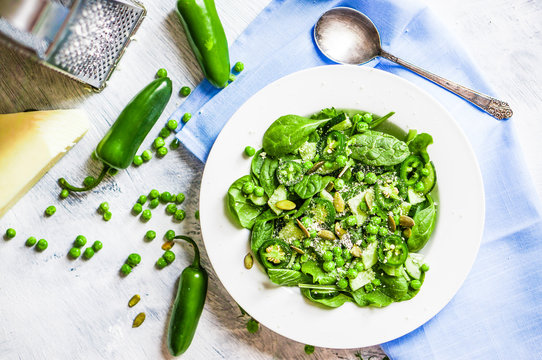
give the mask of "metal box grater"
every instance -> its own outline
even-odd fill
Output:
[[[146,10],[141,4],[125,0],[0,0],[0,40],[34,58],[44,65],[86,84],[99,91],[105,87],[107,81],[146,14]]]

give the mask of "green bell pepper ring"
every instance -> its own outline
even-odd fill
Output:
[[[177,356],[183,354],[189,347],[193,338],[204,306],[208,284],[208,277],[207,272],[200,266],[200,256],[198,247],[190,237],[180,235],[173,238],[187,241],[193,246],[195,253],[193,263],[184,269],[179,279],[178,289],[169,324],[167,341],[169,350],[172,355]]]
[[[214,86],[218,88],[224,88],[228,83],[230,72],[230,66],[228,45],[224,30],[216,10],[214,0],[177,0],[177,9],[191,47],[207,80]]]
[[[125,169],[131,164],[135,155],[141,144],[160,116],[168,102],[172,93],[172,81],[167,77],[162,77],[154,80],[135,96],[124,109],[98,145],[95,151],[96,157],[104,163],[104,167],[98,178],[83,187],[75,187],[71,185],[63,178],[59,179],[59,183],[61,187],[74,192],[85,191],[92,189],[99,184],[107,173],[109,169]]]

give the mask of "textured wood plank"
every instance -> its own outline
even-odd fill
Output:
[[[44,68],[39,68],[11,50],[0,48],[0,113],[20,111],[29,108],[44,109],[78,107],[86,109],[91,116],[92,126],[86,137],[49,172],[0,222],[0,231],[13,226],[18,232],[16,239],[0,241],[0,359],[115,359],[170,358],[164,346],[165,328],[177,278],[181,271],[192,260],[192,250],[186,245],[175,245],[176,261],[164,270],[156,270],[152,265],[161,254],[161,238],[167,229],[193,235],[202,247],[198,223],[193,215],[198,205],[199,185],[203,166],[183,148],[136,169],[132,167],[107,181],[94,191],[62,201],[58,199],[57,177],[65,176],[74,181],[99,170],[99,164],[89,159],[90,153],[132,95],[152,79],[158,67],[166,67],[177,91],[182,85],[194,86],[202,77],[169,0],[146,1],[148,15],[105,90],[99,94],[90,93],[78,84]],[[540,123],[542,74],[539,65],[542,61],[541,25],[542,3],[533,1],[460,0],[453,3],[439,0],[431,5],[447,25],[463,38],[475,61],[482,65],[489,80],[502,97],[513,104],[517,126],[538,191],[542,191],[542,162],[537,158],[542,127]],[[192,359],[263,359],[332,358],[355,359],[356,350],[318,349],[311,357],[304,355],[303,346],[265,329],[252,336],[245,329],[246,319],[238,318],[239,310],[216,277],[202,248],[203,262],[211,275],[209,295],[194,342],[183,358]],[[129,212],[138,195],[148,192],[151,188],[186,193],[187,218],[182,224],[173,223],[160,206],[148,223],[142,223]],[[268,1],[216,0],[228,37],[231,43]],[[77,234],[85,234],[90,242],[99,239],[104,243],[104,249],[89,261],[69,260],[66,255]],[[129,277],[121,278],[117,271],[130,252],[139,252],[144,260]],[[148,147],[169,114],[183,101],[175,94],[144,146]],[[43,254],[24,247],[24,240],[30,235],[49,240],[49,247]],[[113,214],[111,222],[104,222],[95,210],[102,200],[110,203]],[[383,355],[379,347],[360,349],[363,358],[381,359]],[[131,329],[132,318],[141,311],[148,313],[145,323],[138,329]],[[132,310],[127,307],[128,299],[137,292],[143,299]],[[142,240],[147,229],[157,230],[158,238],[148,243]],[[45,218],[42,211],[52,203],[59,209],[53,217]]]

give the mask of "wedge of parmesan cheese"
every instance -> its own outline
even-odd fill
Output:
[[[54,110],[50,111],[35,111],[0,115],[0,218],[76,143],[81,139],[88,129],[89,125],[87,114],[81,110]]]

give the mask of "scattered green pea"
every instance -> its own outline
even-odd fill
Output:
[[[417,182],[414,187],[414,190],[418,192],[423,192],[425,189],[425,187],[423,183],[421,182]]]
[[[84,179],[83,184],[87,187],[89,187],[93,185],[95,181],[95,178],[91,176],[88,176]]]
[[[103,219],[104,221],[108,221],[111,220],[112,216],[112,213],[110,211],[106,211],[103,215]]]
[[[141,156],[143,161],[147,162],[148,161],[152,159],[152,152],[148,149],[144,151],[143,152]]]
[[[48,242],[44,239],[41,239],[37,242],[36,247],[38,251],[42,251],[46,250],[48,246]]]
[[[139,166],[143,164],[143,159],[141,155],[135,155],[133,159],[133,165],[135,166]]]
[[[337,190],[341,190],[345,186],[345,182],[344,180],[339,178],[334,181],[334,186]]]
[[[77,247],[72,247],[69,251],[68,255],[73,259],[75,259],[79,257],[81,253],[81,250]]]
[[[156,238],[156,232],[152,230],[148,230],[145,235],[145,238],[149,241],[151,241]]]
[[[239,73],[243,71],[244,69],[244,63],[240,62],[236,62],[233,68],[233,71],[237,73]]]
[[[75,240],[74,243],[74,247],[80,248],[86,245],[87,241],[86,237],[82,235],[78,235]]]
[[[156,138],[153,143],[153,146],[157,149],[165,145],[165,142],[163,138],[159,136],[159,137]]]
[[[167,70],[163,68],[162,68],[157,71],[156,76],[159,78],[167,77]]]
[[[381,283],[380,279],[376,278],[374,279],[370,282],[374,285],[373,286],[377,287],[382,284]]]
[[[168,250],[162,256],[167,263],[170,264],[175,260],[175,255],[172,251]]]
[[[168,264],[164,258],[162,257],[160,257],[155,264],[158,269],[162,269],[168,265]]]
[[[159,200],[160,199],[156,198],[152,200],[151,200],[149,204],[149,207],[152,209],[156,208],[159,204]]]
[[[356,262],[355,267],[355,269],[359,272],[360,272],[365,270],[365,268],[364,264],[360,261],[361,262]]]
[[[336,267],[336,263],[333,261],[325,261],[322,266],[323,270],[327,272],[329,272],[333,271]]]
[[[355,279],[358,275],[358,271],[356,269],[351,267],[351,268],[348,269],[347,273],[347,277],[350,279]]]
[[[146,203],[148,198],[147,197],[146,195],[140,195],[137,201],[138,203],[142,205]]]
[[[429,265],[425,264],[422,264],[421,269],[423,272],[427,272],[429,269]]]
[[[369,125],[367,123],[363,122],[358,122],[356,126],[356,130],[358,133],[362,133],[368,130],[369,129]]]
[[[60,195],[59,195],[61,199],[64,199],[68,197],[69,195],[69,191],[67,189],[63,189],[60,193]]]
[[[161,129],[159,133],[159,136],[164,139],[171,135],[171,130],[167,127],[165,127]]]
[[[175,203],[169,203],[166,208],[166,212],[169,214],[174,215],[177,210],[177,207]]]
[[[340,256],[339,256],[334,259],[334,260],[336,264],[336,265],[338,268],[344,266],[345,264],[345,260]]]
[[[37,241],[38,240],[34,237],[33,236],[29,237],[26,241],[25,244],[27,247],[31,247],[35,245]]]
[[[131,266],[127,264],[123,264],[121,267],[120,272],[125,276],[132,272],[132,268]]]
[[[177,220],[181,221],[185,219],[186,215],[185,210],[181,209],[180,209],[176,211],[174,216],[176,220]]]
[[[184,193],[180,193],[178,194],[177,195],[175,200],[178,204],[182,204],[184,202],[185,198],[185,194]]]
[[[254,192],[255,196],[260,197],[264,195],[264,191],[263,187],[257,186],[254,188]]]
[[[15,229],[11,228],[8,228],[6,231],[6,238],[11,239],[15,237],[16,236],[16,232]]]
[[[167,128],[168,128],[173,131],[177,128],[178,124],[177,120],[171,119],[167,122]]]
[[[235,75],[230,73],[228,81],[231,82],[235,81],[236,80],[236,76]]]
[[[147,221],[151,219],[152,218],[152,214],[150,210],[148,209],[146,209],[142,212],[141,217],[144,221]]]
[[[142,204],[138,202],[139,203],[134,204],[133,209],[132,207],[132,212],[135,216],[136,215],[140,214],[143,210]]]
[[[110,208],[109,204],[107,202],[103,202],[99,205],[98,209],[100,213],[104,213],[108,211]]]
[[[191,91],[190,87],[186,86],[182,86],[184,87],[181,87],[180,91],[180,95],[183,97],[188,97],[186,96],[190,95]]]
[[[170,149],[174,150],[179,148],[180,144],[180,140],[176,138],[175,139],[174,138],[170,144]]]
[[[253,183],[249,181],[250,182],[245,182],[242,187],[243,194],[244,193],[248,195],[252,194],[254,190],[254,186],[255,187]]]
[[[96,252],[97,252],[103,248],[103,246],[102,242],[98,241],[95,241],[92,246],[93,250]]]
[[[365,285],[364,288],[367,292],[370,292],[374,290],[374,287],[372,283],[369,283]]]
[[[171,193],[170,193],[166,191],[162,192],[160,196],[160,200],[161,202],[166,203],[171,201]]]
[[[341,167],[345,166],[347,161],[347,157],[344,155],[338,155],[335,160],[336,164]]]
[[[341,289],[345,289],[348,285],[348,280],[344,279],[346,278],[342,278],[337,281],[337,287],[339,287]]]
[[[170,230],[166,231],[166,232],[164,237],[169,241],[173,240],[173,239],[176,235],[174,230]]]
[[[305,353],[309,355],[313,353],[314,353],[315,349],[314,346],[310,345],[305,345],[304,349]]]
[[[157,149],[157,153],[159,157],[165,157],[163,156],[167,155],[168,151],[167,147],[163,146]]]
[[[422,285],[420,280],[415,279],[410,282],[410,287],[415,290],[416,290],[420,289],[421,285]]]
[[[248,320],[246,327],[248,332],[252,334],[256,333],[259,329],[259,322],[252,318]]]
[[[200,214],[199,210],[196,210],[195,213],[195,219],[198,220],[199,220],[200,216]]]
[[[141,257],[140,255],[136,253],[133,253],[129,255],[125,263],[133,267],[138,265],[141,261]]]
[[[372,114],[368,113],[365,113],[362,118],[365,123],[371,123],[373,121],[373,117]]]
[[[357,224],[357,220],[356,216],[352,215],[346,218],[346,224],[351,227]]]
[[[185,113],[182,118],[182,122],[185,123],[186,123],[191,119],[192,115],[191,113]]]
[[[297,262],[293,264],[292,269],[298,271],[301,269],[301,265]]]
[[[367,184],[372,184],[376,183],[377,179],[376,173],[370,172],[366,174],[364,180]]]
[[[154,189],[152,189],[149,194],[148,196],[151,200],[159,197],[160,196],[160,192],[158,190]]]
[[[421,172],[422,176],[428,176],[430,172],[429,169],[425,168],[421,169]]]
[[[83,253],[83,257],[88,260],[94,256],[95,252],[92,247],[87,247]]]
[[[251,157],[255,154],[255,150],[254,148],[250,146],[246,146],[244,150],[245,154],[250,157]]]

